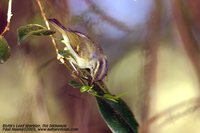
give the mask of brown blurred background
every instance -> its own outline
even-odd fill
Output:
[[[193,0],[127,0],[121,1],[109,0],[41,0],[45,12],[48,18],[56,18],[68,27],[82,32],[91,37],[95,42],[100,44],[108,58],[109,64],[109,73],[105,80],[110,91],[114,94],[126,92],[127,94],[122,97],[128,104],[140,124],[140,133],[199,133],[200,119],[199,121],[200,67],[199,37],[200,33],[200,2]],[[25,124],[33,123],[40,124],[46,123],[59,124],[66,124],[70,127],[74,127],[79,128],[79,133],[111,133],[99,114],[94,98],[87,94],[82,94],[77,90],[72,88],[68,85],[68,81],[72,79],[71,74],[66,68],[55,59],[49,63],[47,63],[50,59],[55,58],[56,54],[51,41],[50,37],[31,37],[24,42],[22,46],[17,46],[17,36],[16,29],[20,26],[31,23],[35,23],[45,25],[37,4],[35,0],[13,0],[12,9],[13,16],[11,20],[10,30],[4,35],[11,47],[11,56],[9,60],[0,66],[0,124],[20,123]],[[0,0],[0,31],[3,30],[6,24],[7,0]]]

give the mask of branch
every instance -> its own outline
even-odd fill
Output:
[[[144,98],[143,102],[141,104],[141,116],[142,126],[149,118],[149,114],[152,100],[151,99],[151,92],[154,90],[152,90],[156,81],[156,77],[157,61],[157,57],[159,42],[158,43],[160,36],[160,20],[161,14],[162,12],[160,6],[161,8],[161,2],[158,0],[154,0],[155,2],[155,6],[152,10],[151,15],[152,17],[149,19],[148,24],[148,33],[146,41],[145,39],[146,44],[145,44],[143,49],[144,51],[144,59],[146,64],[145,64],[144,68],[144,72],[143,77],[144,75],[143,82],[144,82],[142,88],[144,90],[142,90]],[[149,133],[149,128],[147,125],[146,128],[141,128],[141,133]]]
[[[186,101],[180,103],[171,107],[170,107],[163,111],[158,113],[149,119],[147,120],[145,124],[143,124],[141,128],[145,129],[145,128],[149,127],[153,124],[161,120],[163,121],[158,125],[162,126],[167,123],[182,117],[190,113],[195,111],[200,108],[199,101],[200,98],[193,98],[191,99],[190,99]],[[187,105],[191,105],[192,103],[193,105],[187,108],[185,106]]]
[[[199,59],[200,53],[199,45],[192,32],[189,21],[187,17],[187,14],[185,14],[184,5],[183,1],[179,0],[171,0],[172,6],[173,15],[176,25],[177,28],[182,42],[181,45],[182,45],[185,52],[189,59],[192,64],[194,70],[196,71],[198,79],[199,84],[200,86],[200,63]]]
[[[199,11],[200,13],[200,7],[199,9],[200,5],[200,1],[188,0],[187,2],[188,6],[188,10],[190,10],[192,18],[193,23],[197,26],[198,30],[200,30],[200,16]]]
[[[109,16],[102,10],[97,6],[96,5],[92,0],[84,0],[89,6],[93,11],[95,13],[99,15],[102,19],[107,21],[109,23],[115,26],[119,29],[127,32],[131,32],[133,31],[129,28],[131,27],[129,27],[124,24],[122,23],[124,22],[120,22],[116,20],[110,16]]]
[[[45,22],[47,29],[50,30],[50,26],[45,13],[41,3],[40,0],[36,0],[40,10],[41,14],[41,15],[43,18],[43,19]],[[56,51],[57,57],[58,60],[64,64],[64,63],[63,59],[62,61],[58,53],[58,49],[54,38],[52,37],[54,36],[50,36],[54,47]]]
[[[13,16],[12,11],[12,0],[9,0],[8,5],[7,18],[7,24],[2,33],[1,32],[1,36],[6,33],[9,29],[11,17]]]

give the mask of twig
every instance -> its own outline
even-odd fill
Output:
[[[154,116],[147,120],[145,124],[141,125],[141,127],[143,130],[147,127],[151,126],[154,123],[162,119],[163,119],[163,122],[161,122],[160,126],[162,126],[168,122],[169,122],[172,120],[170,119],[175,120],[181,117],[186,115],[187,114],[192,112],[193,111],[198,110],[196,109],[200,108],[199,101],[200,98],[194,98],[190,99],[186,101],[180,103],[171,107],[170,107],[167,109],[159,113],[158,113]],[[175,110],[181,110],[179,109],[183,110],[182,108],[187,105],[192,105],[190,104],[195,104],[193,105],[192,106],[187,108],[180,112]],[[170,114],[170,118],[168,117]],[[175,112],[177,113],[174,113]]]
[[[200,13],[200,7],[199,9],[200,5],[200,1],[189,0],[187,1],[188,5],[188,10],[190,10],[192,18],[192,20],[195,25],[195,27],[196,25],[199,31],[200,29],[200,16],[199,11]]]
[[[145,59],[144,73],[142,93],[143,93],[144,99],[141,105],[141,115],[142,125],[148,120],[149,116],[150,109],[151,105],[151,92],[154,85],[156,81],[156,77],[157,59],[158,44],[160,29],[160,18],[161,14],[160,13],[161,11],[160,6],[161,4],[159,0],[155,0],[155,6],[152,10],[151,14],[153,17],[152,16],[148,22],[149,32],[149,34],[148,32],[146,43],[144,47],[144,61]],[[139,133],[149,133],[149,128],[147,124],[146,128],[142,129],[141,127],[141,132]]]
[[[198,44],[196,40],[192,34],[192,33],[189,26],[188,21],[186,18],[185,14],[183,12],[182,2],[179,0],[172,2],[173,8],[174,17],[176,24],[177,27],[181,38],[183,42],[183,46],[187,54],[194,66],[197,71],[198,75],[200,72],[197,70],[200,68],[199,59],[199,51]]]
[[[41,15],[43,18],[47,27],[47,29],[51,30],[50,29],[50,26],[48,21],[46,17],[46,15],[42,6],[40,0],[36,0],[40,10],[41,14]],[[51,39],[57,54],[58,56],[58,51],[56,43],[54,38],[51,36]],[[57,56],[57,58],[58,58],[58,57]]]
[[[50,29],[50,26],[45,13],[41,3],[40,0],[36,0],[40,10],[41,14],[41,15],[43,18],[45,22],[47,29],[51,30]],[[54,36],[50,36],[54,47],[56,51],[57,57],[57,58],[62,64],[66,64],[64,60],[60,58],[59,53],[58,55],[58,50],[57,45],[54,38],[52,37]],[[67,65],[65,65],[67,68],[71,70]]]
[[[7,24],[2,33],[0,34],[2,35],[6,33],[9,29],[11,18],[13,16],[12,11],[12,0],[9,0],[8,5],[7,18]]]
[[[124,22],[120,22],[116,20],[110,16],[109,16],[102,10],[97,6],[96,5],[92,0],[84,0],[89,6],[92,10],[93,12],[99,15],[102,19],[107,21],[109,23],[115,26],[119,29],[127,32],[132,32],[132,31],[129,27],[124,24],[122,23]]]
[[[200,63],[199,59],[200,53],[199,45],[192,32],[189,21],[185,13],[184,12],[184,4],[182,0],[171,0],[172,6],[173,15],[180,37],[182,41],[182,43],[181,43],[185,52],[189,59],[192,64],[193,67],[197,74],[199,86],[200,84]]]

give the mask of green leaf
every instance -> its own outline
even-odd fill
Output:
[[[55,33],[55,31],[49,30],[47,28],[37,24],[27,24],[29,25],[22,26],[17,29],[18,39],[18,43],[20,44],[23,40],[32,35],[39,36],[46,36],[51,35]]]
[[[115,96],[109,94],[105,94],[104,93],[103,98],[116,102],[118,102],[119,98]]]
[[[100,112],[103,118],[109,127],[111,129],[113,133],[138,133],[138,126],[139,126],[134,116],[126,104],[122,99],[119,99],[118,102],[115,102],[108,100],[96,97],[96,98]]]
[[[93,86],[82,86],[80,89],[81,94],[82,93],[92,89]]]
[[[74,88],[80,89],[83,85],[80,83],[76,81],[72,80],[68,83],[68,84]]]
[[[7,42],[6,39],[2,36],[0,36],[0,63],[4,63],[10,56],[10,47]]]

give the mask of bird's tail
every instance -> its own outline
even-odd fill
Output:
[[[59,32],[64,33],[67,31],[69,31],[69,29],[62,25],[57,19],[53,18],[52,19],[48,19],[48,20]]]

